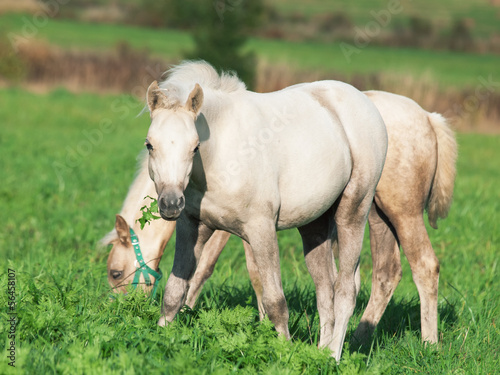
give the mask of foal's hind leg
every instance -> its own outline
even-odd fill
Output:
[[[357,344],[366,344],[383,314],[401,278],[401,265],[399,249],[394,230],[388,219],[373,202],[368,218],[369,222],[371,251],[373,264],[372,283],[370,298],[367,306],[351,341]]]
[[[332,237],[331,241],[332,243],[333,257],[332,262],[333,260],[333,279],[335,283],[335,281],[337,277],[338,272],[337,267],[334,259],[338,259],[339,255],[338,248],[338,243],[336,227],[334,224],[332,231]],[[360,266],[359,262],[355,272],[355,277],[356,295],[358,295],[360,290],[361,283]]]
[[[339,361],[341,356],[342,348],[349,320],[354,310],[357,292],[356,287],[355,276],[356,270],[359,265],[359,260],[367,217],[373,198],[373,194],[368,193],[364,196],[360,196],[363,192],[359,192],[356,188],[356,184],[347,187],[343,194],[335,215],[335,219],[337,230],[339,257],[339,269],[336,281],[334,287],[334,310],[335,322],[333,334],[333,340],[329,346],[332,351],[332,355]]]
[[[212,274],[216,263],[220,255],[230,236],[230,232],[220,231],[215,231],[205,245],[202,252],[195,272],[189,283],[189,287],[186,299],[186,304],[191,308],[193,308],[204,284]]]
[[[303,244],[303,248],[306,264],[315,284],[317,297],[317,307],[320,319],[320,338],[319,347],[325,347],[331,343],[333,339],[332,335],[333,331],[335,318],[334,313],[333,288],[334,278],[332,265],[333,261],[331,245],[331,241],[329,234],[329,216],[323,215],[322,217],[302,227],[298,228],[302,238]]]
[[[421,328],[422,340],[435,344],[438,340],[437,317],[439,269],[440,269],[439,261],[436,256],[433,249],[426,230],[422,214],[409,217],[399,218],[399,220],[391,220],[394,224],[403,250],[409,262],[412,272],[413,279],[419,292],[421,308]]]

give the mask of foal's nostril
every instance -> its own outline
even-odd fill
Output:
[[[165,197],[161,197],[159,200],[159,208],[163,210],[167,208],[168,206],[167,201]]]
[[[184,206],[184,198],[182,195],[180,198],[179,196],[178,202],[178,206],[179,208],[183,208]]]

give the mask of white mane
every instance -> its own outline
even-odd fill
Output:
[[[222,72],[219,75],[216,70],[208,63],[204,61],[186,61],[178,65],[173,67],[166,72],[168,78],[159,84],[160,87],[169,98],[175,99],[181,103],[185,102],[194,86],[197,83],[205,90],[209,89],[217,91],[221,91],[229,93],[242,90],[246,90],[246,86],[237,76],[234,72]]]

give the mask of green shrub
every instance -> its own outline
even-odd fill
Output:
[[[26,70],[25,64],[23,62],[17,54],[15,48],[9,40],[5,32],[0,31],[0,78],[6,79],[8,81],[12,81],[16,82],[21,80],[25,76]]]
[[[182,2],[187,9],[191,2],[197,22],[193,30],[193,36],[195,43],[195,49],[184,56],[190,59],[204,59],[220,70],[233,70],[237,72],[239,77],[246,83],[248,87],[253,88],[255,81],[257,60],[254,52],[243,52],[242,49],[250,32],[259,25],[263,12],[263,5],[261,0],[218,0],[217,2],[207,1],[200,3],[191,0]]]

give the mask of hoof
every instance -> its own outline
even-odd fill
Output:
[[[165,317],[162,316],[159,320],[157,324],[162,327],[166,326],[168,323],[165,318]]]

